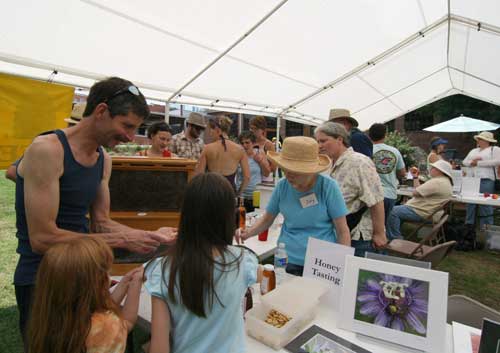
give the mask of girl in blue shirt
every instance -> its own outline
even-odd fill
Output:
[[[341,192],[336,182],[329,177],[318,174],[330,167],[331,161],[326,155],[318,154],[318,144],[313,138],[298,136],[285,139],[281,153],[268,151],[268,158],[284,170],[286,178],[281,180],[276,186],[264,214],[255,225],[247,230],[238,230],[236,239],[244,240],[256,235],[270,227],[278,213],[284,214],[284,221],[278,241],[285,243],[289,261],[286,269],[289,274],[302,275],[305,255],[309,236],[315,238],[350,246],[351,240],[345,217],[348,212]]]
[[[168,252],[166,256],[152,260],[146,267],[145,274],[147,279],[145,286],[152,298],[151,343],[149,352],[202,353],[245,352],[245,334],[243,322],[242,300],[248,287],[256,282],[258,273],[257,257],[245,250],[231,245],[235,229],[235,196],[232,186],[224,177],[215,173],[205,173],[197,176],[189,183],[184,196],[177,242]]]

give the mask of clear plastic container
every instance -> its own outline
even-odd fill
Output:
[[[257,304],[250,310],[246,314],[245,326],[248,334],[263,343],[274,349],[280,349],[288,343],[315,318],[320,296],[327,292],[328,286],[323,282],[309,278],[297,277],[287,282],[261,298],[261,302]],[[279,328],[273,326],[265,322],[269,312],[273,309],[291,318],[283,327]]]
[[[486,238],[486,249],[500,251],[500,231],[496,230],[491,230],[487,229],[485,232]]]

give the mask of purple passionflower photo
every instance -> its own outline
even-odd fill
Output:
[[[358,308],[358,312],[366,318],[373,324],[409,333],[414,333],[425,336],[426,334],[428,303],[428,282],[373,272],[361,270],[357,296]]]

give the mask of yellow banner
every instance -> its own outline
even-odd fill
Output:
[[[22,155],[25,149],[37,135],[45,131],[66,127],[67,123],[63,119],[70,116],[74,91],[73,87],[33,80],[0,73],[0,169],[5,169],[13,162]]]

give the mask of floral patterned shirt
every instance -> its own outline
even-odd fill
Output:
[[[193,141],[188,139],[184,131],[180,133],[173,136],[170,148],[170,151],[178,156],[177,157],[190,159],[199,160],[203,149],[203,142],[200,137]]]
[[[337,181],[342,192],[347,207],[350,214],[354,213],[366,205],[368,208],[364,213],[359,223],[351,232],[351,236],[352,240],[372,240],[373,229],[370,210],[369,208],[382,201],[384,200],[384,193],[380,178],[371,159],[360,153],[354,152],[353,148],[348,148],[334,164],[330,172],[331,177]]]
[[[87,353],[123,353],[126,347],[127,333],[128,335],[127,328],[124,321],[111,311],[96,313],[92,314],[91,323],[91,328],[86,340]]]

